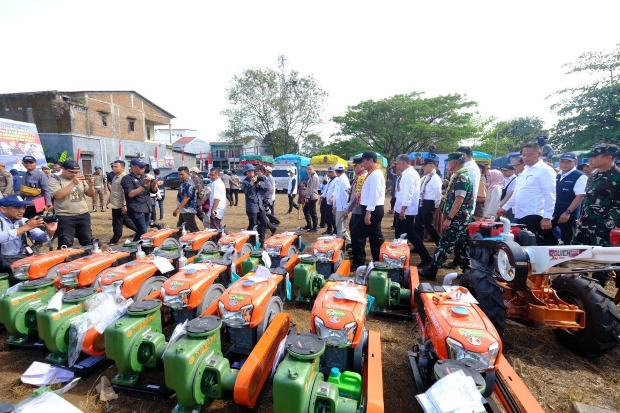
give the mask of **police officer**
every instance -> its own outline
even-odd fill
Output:
[[[93,185],[94,191],[94,195],[92,198],[92,202],[93,212],[97,212],[97,198],[99,199],[100,207],[100,212],[105,212],[104,205],[104,195],[107,195],[107,177],[103,173],[101,166],[95,166],[95,171],[93,175],[94,182]]]
[[[563,153],[560,158],[560,168],[561,172],[556,176],[556,200],[552,222],[553,228],[558,227],[561,232],[561,240],[566,245],[570,245],[573,235],[576,221],[580,214],[581,210],[581,204],[584,198],[587,179],[586,175],[576,169],[577,157],[574,153]]]
[[[620,174],[614,165],[614,158],[620,152],[617,145],[606,144],[595,147],[588,155],[590,165],[596,170],[588,180],[586,188],[582,214],[577,224],[577,228],[572,241],[573,244],[606,246],[610,246],[610,230],[618,226],[620,218]],[[604,285],[606,281],[606,273],[596,272],[592,275]],[[620,277],[616,277],[616,286],[620,287]],[[616,295],[616,301],[620,298]]]
[[[0,200],[0,272],[9,273],[9,282],[12,286],[18,282],[13,276],[11,266],[13,262],[27,255],[27,235],[35,242],[41,243],[49,241],[53,236],[58,224],[57,222],[52,222],[44,224],[43,218],[38,216],[27,220],[23,217],[27,206],[31,206],[32,202],[24,201],[19,195],[8,195]],[[39,229],[45,224],[46,231]]]
[[[448,170],[453,173],[446,192],[446,201],[444,207],[444,220],[442,224],[443,232],[431,263],[430,267],[419,270],[419,277],[434,281],[438,270],[454,250],[457,256],[464,257],[468,225],[471,221],[474,204],[473,186],[468,173],[468,169],[465,165],[466,161],[465,154],[460,152],[455,152],[448,155]]]

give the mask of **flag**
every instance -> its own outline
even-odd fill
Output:
[[[156,144],[155,148],[154,155],[155,160],[157,160],[158,156],[158,147]]]
[[[213,168],[212,152],[210,152],[208,158],[208,168],[209,170]]]
[[[122,141],[119,140],[118,155],[118,160],[122,160]]]
[[[184,147],[183,145],[182,152],[182,166],[185,166],[185,158]]]
[[[200,151],[200,170],[204,170],[204,161],[202,149]]]
[[[81,157],[81,149],[78,145],[76,155],[76,162],[78,162],[79,164]]]

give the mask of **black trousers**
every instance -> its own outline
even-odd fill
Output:
[[[255,226],[257,226],[257,230],[259,234],[259,242],[264,245],[266,229],[269,227],[269,223],[265,213],[262,209],[258,212],[252,212],[246,211],[246,215],[248,216],[248,220],[249,224],[247,230],[253,230]]]
[[[559,215],[552,220],[552,228],[558,227],[561,232],[561,239],[565,245],[570,245],[576,228],[576,220],[571,216],[566,222],[562,224],[558,223],[560,217]]]
[[[558,245],[557,239],[553,235],[551,230],[542,230],[540,227],[540,223],[542,220],[542,216],[536,215],[529,215],[515,220],[518,222],[516,223],[525,225],[527,229],[536,235],[536,245],[541,246]]]
[[[396,238],[398,238],[404,233],[406,233],[408,241],[414,246],[422,261],[428,261],[428,263],[432,259],[421,238],[420,238],[415,230],[414,215],[406,215],[404,220],[400,219],[399,214],[395,213],[396,218],[395,221],[395,228]]]
[[[327,230],[328,233],[334,233],[336,232],[335,225],[335,215],[334,217],[332,206],[330,205],[325,201],[326,204],[324,216],[325,216],[325,223]],[[322,218],[323,220],[323,216],[322,214]]]
[[[380,248],[384,240],[381,229],[381,225],[384,214],[384,206],[376,206],[375,210],[371,212],[370,225],[366,225],[364,221],[366,213],[366,207],[362,206],[362,212],[359,219],[356,220],[351,229],[351,239],[353,256],[352,259],[352,265],[355,266],[365,265],[366,256],[365,249],[365,244],[367,237],[369,240],[371,253],[373,261],[379,261],[380,255]]]
[[[233,201],[233,196],[234,198],[234,206],[236,206],[238,205],[238,201],[239,189],[231,189],[231,196],[230,201],[232,205]]]
[[[418,235],[422,239],[424,239],[424,231],[426,230],[435,244],[435,246],[439,244],[440,235],[437,229],[434,224],[434,215],[436,211],[435,204],[434,200],[424,200],[422,205],[419,209],[418,214],[415,219],[415,229]]]
[[[295,203],[295,195],[293,194],[288,194],[288,198],[289,206],[288,213],[291,213],[293,208],[294,208],[297,210],[299,210],[299,205]]]
[[[320,209],[320,221],[319,225],[321,228],[325,227],[326,223],[327,215],[327,201],[325,198],[321,198],[321,201],[319,209]]]
[[[226,194],[226,198],[229,202],[230,206],[233,206],[233,204],[231,190],[230,188],[225,188]]]
[[[84,246],[90,245],[92,242],[91,220],[90,213],[85,213],[74,216],[58,216],[58,228],[55,234],[58,240],[58,246],[59,250],[63,246],[71,247],[76,236],[79,242],[79,245]]]
[[[318,218],[317,214],[316,209],[317,200],[308,200],[304,205],[303,210],[305,219],[308,227],[316,230],[318,223]]]
[[[123,214],[122,209],[112,209],[112,221],[113,235],[110,241],[112,243],[117,243],[122,236],[123,225],[136,233],[137,229],[135,223],[126,215],[128,214]]]

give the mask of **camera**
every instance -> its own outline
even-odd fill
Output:
[[[57,222],[59,221],[58,216],[57,218],[55,211],[54,213],[41,216],[39,216],[43,219],[44,223],[48,223]]]
[[[264,177],[262,176],[258,177],[257,178],[257,182],[262,182],[264,181]]]

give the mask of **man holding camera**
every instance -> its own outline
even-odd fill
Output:
[[[9,282],[11,286],[18,282],[12,275],[12,271],[11,266],[13,262],[26,256],[33,253],[28,247],[27,238],[30,238],[33,242],[42,243],[50,240],[57,228],[57,222],[51,222],[45,223],[42,217],[38,216],[28,220],[23,217],[27,206],[32,206],[31,202],[24,201],[19,195],[8,195],[0,200],[0,272],[5,273],[9,273]],[[39,229],[45,224],[46,231]]]
[[[57,235],[59,248],[63,246],[71,247],[76,236],[81,246],[91,245],[92,239],[91,220],[85,195],[93,198],[95,194],[94,185],[94,180],[91,176],[88,180],[80,172],[80,166],[75,160],[68,160],[62,163],[63,171],[58,175],[52,175],[49,181],[49,187],[54,200],[54,207],[55,213],[58,219],[58,226]]]
[[[138,241],[143,234],[147,232],[150,217],[153,206],[150,197],[149,193],[156,193],[158,189],[157,181],[151,176],[146,173],[146,163],[139,158],[133,158],[130,162],[130,168],[131,172],[122,178],[121,183],[124,193],[128,217],[133,221],[136,226],[136,232],[132,241]]]

